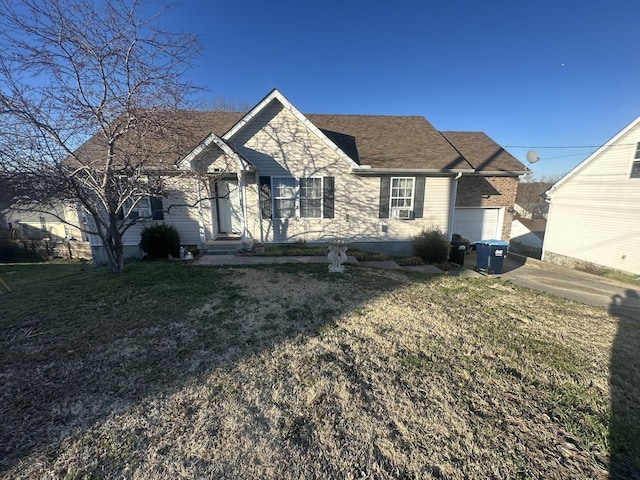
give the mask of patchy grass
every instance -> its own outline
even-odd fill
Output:
[[[640,469],[638,344],[640,332],[637,322],[612,316],[604,310],[525,290],[492,278],[465,279],[350,267],[344,275],[330,275],[324,265],[281,265],[252,268],[208,268],[154,262],[128,266],[120,276],[78,265],[0,265],[0,277],[11,283],[15,293],[1,296],[0,339],[0,473],[8,478],[406,478],[473,479],[502,478],[607,478],[632,478]]]
[[[640,285],[640,276],[629,273],[611,269],[589,262],[582,261],[576,263],[574,267],[577,270],[607,278],[632,285]]]

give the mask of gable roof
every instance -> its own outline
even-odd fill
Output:
[[[546,192],[549,199],[553,193],[566,182],[595,160],[614,145],[625,135],[630,131],[640,125],[640,116],[639,116],[630,123],[613,137],[607,141],[599,148],[564,176],[557,182]]]
[[[530,172],[525,166],[484,133],[479,132],[443,131],[441,133],[450,143],[467,161],[476,172],[481,172],[487,174],[507,174],[520,175]]]
[[[352,167],[356,167],[359,165],[353,159],[342,150],[333,142],[290,102],[276,89],[274,89],[227,132],[224,134],[223,139],[229,140],[245,126],[255,118],[271,104],[274,102],[278,102],[294,116],[299,121],[303,124],[325,144],[330,149],[337,153],[339,157]]]
[[[153,168],[167,168],[171,166],[179,166],[181,161],[194,157],[212,143],[225,150],[231,151],[238,162],[242,160],[233,146],[233,137],[274,101],[280,102],[286,108],[328,147],[334,151],[357,173],[429,172],[434,173],[482,173],[515,176],[529,171],[523,165],[482,132],[439,132],[422,116],[408,116],[301,114],[278,90],[274,89],[247,113],[235,112],[180,110],[146,112],[140,124],[145,145],[154,145],[153,152],[146,155],[145,166]],[[102,151],[100,136],[96,134],[78,150],[98,156]],[[151,119],[160,117],[162,127],[145,130],[144,123],[145,116]],[[126,158],[126,141],[122,149]],[[230,149],[222,148],[225,142]]]

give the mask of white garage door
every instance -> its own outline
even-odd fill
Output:
[[[455,211],[454,225],[452,233],[458,234],[472,242],[488,239],[500,239],[501,235],[500,223],[501,213],[501,208],[456,208]]]

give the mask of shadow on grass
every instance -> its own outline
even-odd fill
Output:
[[[0,474],[14,470],[31,455],[43,455],[55,460],[58,442],[74,438],[113,415],[127,410],[143,399],[170,394],[218,369],[296,336],[311,336],[344,313],[402,284],[383,274],[374,275],[365,269],[354,268],[345,275],[328,274],[326,265],[286,265],[251,267],[263,271],[264,282],[279,282],[279,275],[294,275],[297,280],[288,295],[310,296],[295,305],[283,306],[284,315],[275,318],[272,310],[259,311],[250,322],[237,314],[237,307],[256,300],[245,296],[242,284],[233,283],[233,275],[242,276],[243,268],[188,267],[164,263],[131,265],[119,276],[103,271],[61,268],[56,276],[53,268],[39,276],[34,269],[27,275],[16,273],[16,292],[3,300],[0,322],[0,359],[2,383],[0,387],[0,452]],[[310,275],[327,283],[332,305],[304,289],[304,281]],[[116,470],[108,473],[118,476],[123,472]]]
[[[611,406],[611,414],[609,434],[610,458],[609,470],[611,480],[627,480],[640,479],[640,319],[638,315],[639,295],[635,290],[627,289],[624,297],[616,295],[612,300],[609,311],[618,318],[618,328],[612,349],[610,370]]]

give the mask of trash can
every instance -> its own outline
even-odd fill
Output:
[[[504,259],[507,253],[508,243],[504,241],[492,239],[490,240],[482,240],[475,242],[476,250],[476,271],[484,271],[490,274],[494,273],[498,274],[502,273]]]
[[[449,254],[449,260],[451,263],[459,265],[460,267],[464,266],[464,262],[465,256],[469,249],[469,241],[458,234],[453,234],[452,239],[450,243]]]

